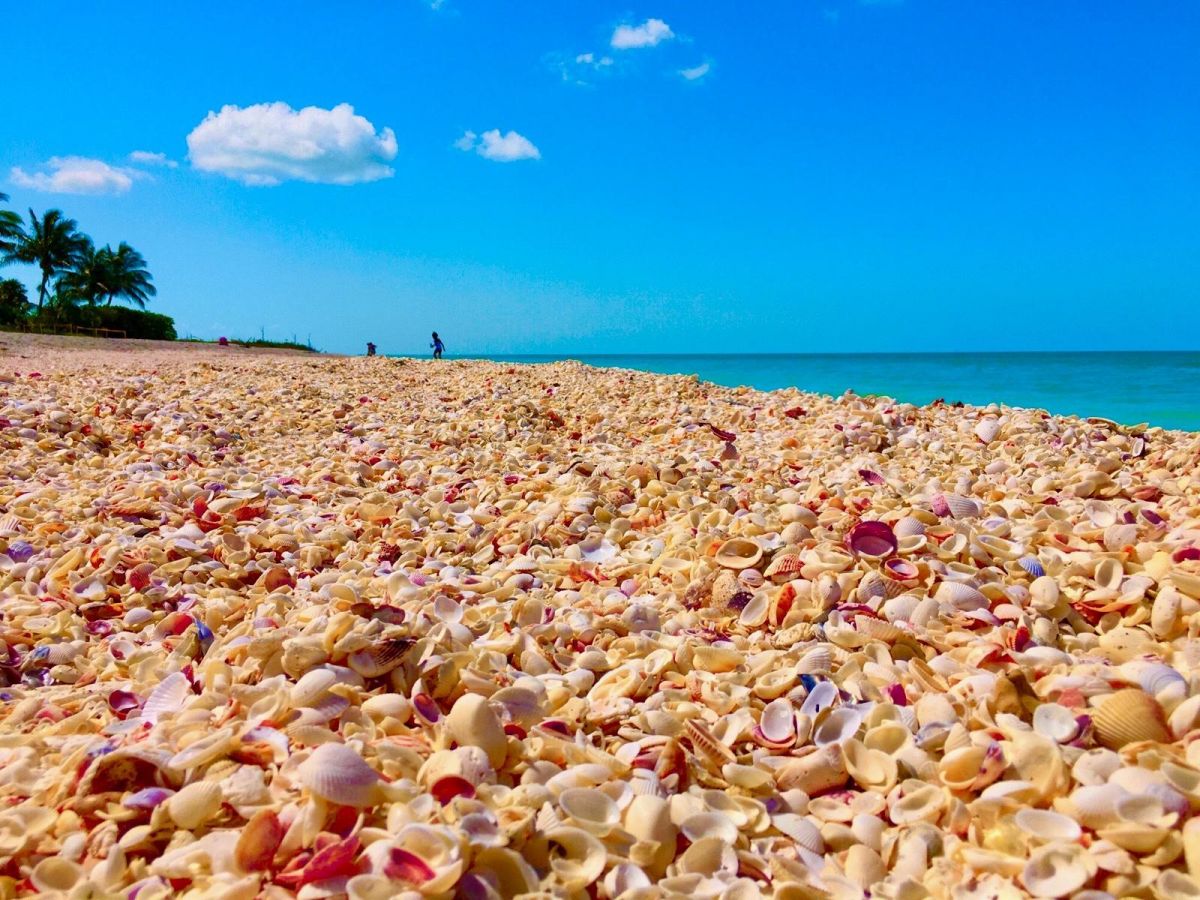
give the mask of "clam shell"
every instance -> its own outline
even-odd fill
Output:
[[[597,838],[580,828],[561,826],[549,830],[545,836],[546,843],[554,848],[549,857],[551,871],[560,885],[568,892],[579,892],[598,879],[603,872],[607,862],[607,852],[604,846]]]
[[[619,824],[620,813],[616,803],[604,792],[595,788],[569,788],[558,795],[558,803],[562,811],[572,824],[596,834],[606,834]]]
[[[162,680],[148,696],[142,708],[142,718],[151,723],[157,723],[162,717],[179,712],[187,698],[191,695],[191,687],[185,675],[175,671]]]
[[[852,707],[841,707],[827,711],[816,719],[811,737],[813,744],[820,747],[842,744],[856,734],[864,719],[864,715],[859,709]]]
[[[1038,842],[1075,842],[1083,835],[1079,824],[1067,816],[1049,810],[1025,808],[1017,811],[1014,816],[1015,823],[1023,832]]]
[[[317,748],[298,768],[297,774],[301,783],[315,795],[335,804],[357,807],[368,807],[377,803],[380,780],[378,773],[368,765],[359,753],[347,745],[338,743],[326,743]]]
[[[969,611],[988,608],[990,603],[989,599],[973,586],[961,582],[951,581],[943,581],[938,587],[934,595],[934,599],[963,611]]]
[[[1031,895],[1038,898],[1054,898],[1068,896],[1082,888],[1096,873],[1096,864],[1082,847],[1076,844],[1066,845],[1052,844],[1034,851],[1021,873],[1021,882]]]
[[[263,809],[253,814],[247,823],[241,830],[234,852],[234,857],[239,869],[245,872],[263,871],[269,868],[276,853],[284,838],[286,830],[273,810]]]
[[[1104,697],[1091,716],[1097,738],[1101,744],[1118,751],[1127,744],[1144,741],[1170,743],[1172,739],[1164,711],[1156,699],[1140,689],[1125,689]]]
[[[835,684],[829,681],[821,681],[811,689],[801,705],[800,712],[807,716],[815,718],[818,714],[832,705],[838,699],[838,690]],[[829,652],[827,647],[821,647],[825,652]]]
[[[973,431],[976,437],[985,445],[992,443],[999,434],[1001,430],[1001,426],[998,420],[989,417],[980,420],[974,427]]]
[[[413,644],[412,639],[402,638],[378,643],[350,654],[347,661],[350,668],[365,678],[376,678],[385,675],[402,664],[407,652]]]
[[[1041,562],[1035,556],[1022,556],[1017,561],[1020,566],[1033,578],[1040,578],[1046,574]]]
[[[795,710],[790,700],[782,697],[767,704],[763,709],[757,729],[758,733],[767,743],[778,746],[788,746],[795,741],[796,735]]]
[[[847,537],[847,546],[856,554],[873,557],[882,558],[894,554],[898,548],[897,538],[891,527],[887,523],[880,521],[860,521],[852,527]]]
[[[842,749],[848,774],[863,790],[875,790],[885,793],[895,785],[898,775],[897,761],[891,756],[881,751],[870,749],[857,740],[849,739],[842,745]]]
[[[794,553],[782,552],[776,554],[763,574],[768,579],[776,583],[783,583],[800,576],[803,562],[800,556]]]
[[[1078,734],[1080,729],[1075,715],[1071,710],[1056,703],[1043,703],[1034,712],[1032,721],[1033,727],[1037,733],[1058,743],[1066,743],[1074,739]]]
[[[726,541],[719,546],[714,556],[716,563],[728,569],[739,570],[749,568],[756,565],[762,557],[763,551],[761,547],[753,541],[743,538],[733,538]]]
[[[173,821],[182,829],[193,830],[205,824],[217,814],[221,807],[223,799],[221,787],[217,782],[202,781],[185,786],[167,800],[167,809]]]
[[[907,516],[898,520],[894,525],[893,530],[896,537],[900,539],[924,535],[926,531],[926,524],[919,519],[912,516]]]

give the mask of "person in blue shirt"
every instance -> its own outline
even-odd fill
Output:
[[[437,332],[433,332],[432,335],[433,342],[431,345],[434,351],[433,356],[434,359],[441,359],[444,351],[444,345]]]

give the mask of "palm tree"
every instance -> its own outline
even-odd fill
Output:
[[[57,299],[62,300],[66,304],[73,305],[79,302],[85,302],[90,306],[97,306],[109,292],[112,249],[108,247],[97,250],[90,239],[85,238],[78,252],[72,268],[61,275],[56,284]]]
[[[0,265],[12,261],[11,256],[23,235],[22,223],[19,214],[7,209],[0,209]],[[0,193],[0,203],[9,200],[8,194]]]
[[[156,296],[157,291],[153,283],[153,278],[146,266],[146,261],[141,254],[125,242],[121,242],[115,252],[107,245],[100,253],[105,255],[104,265],[105,291],[107,305],[111,305],[114,299],[125,299],[143,310],[150,298]]]
[[[15,261],[36,264],[41,268],[42,276],[38,290],[38,309],[41,309],[47,297],[47,287],[51,278],[56,274],[72,268],[88,243],[86,236],[79,232],[75,221],[67,218],[58,210],[49,210],[39,219],[31,208],[30,213],[30,231],[17,236],[14,249],[4,253],[3,262]]]

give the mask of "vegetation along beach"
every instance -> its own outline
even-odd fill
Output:
[[[722,388],[690,378],[582,366],[344,358],[239,349],[6,336],[0,363],[0,591],[3,619],[0,848],[3,892],[90,896],[626,896],[925,897],[1190,896],[1200,872],[1200,698],[1194,692],[1200,598],[1198,435],[1020,410]]]

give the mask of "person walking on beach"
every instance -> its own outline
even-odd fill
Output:
[[[434,351],[433,356],[434,359],[441,359],[444,351],[444,345],[437,332],[433,332],[432,337],[433,341],[431,345]]]
[[[367,342],[367,356],[372,357],[376,355],[376,345],[372,342]]]

